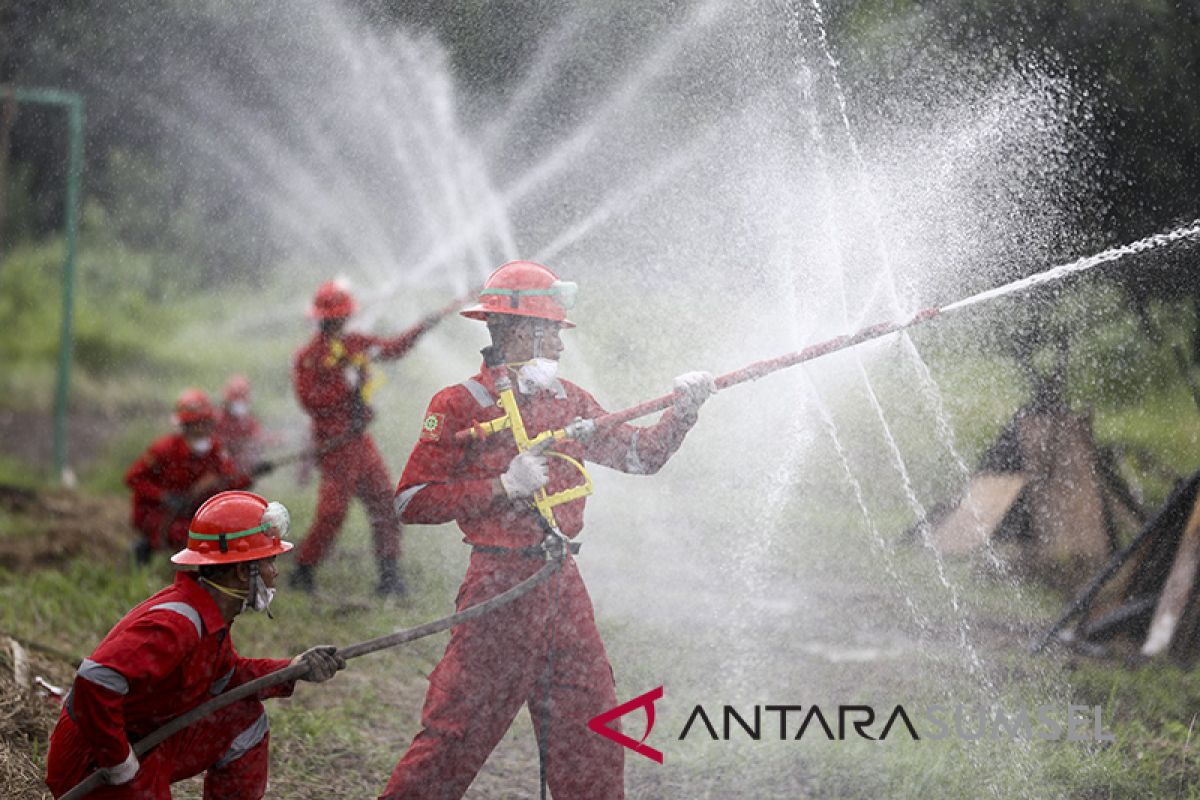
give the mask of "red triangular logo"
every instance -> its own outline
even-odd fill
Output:
[[[660,686],[642,695],[609,710],[589,720],[588,726],[592,731],[601,735],[660,764],[664,761],[663,753],[645,744],[645,740],[649,735],[653,727],[655,719],[654,702],[664,696],[664,687]],[[645,734],[639,742],[608,726],[610,722],[623,716],[638,708],[645,708],[647,723]]]

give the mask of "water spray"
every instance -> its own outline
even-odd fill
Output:
[[[1200,238],[1200,218],[1166,233],[1155,234],[1129,244],[1118,246],[970,296],[941,307],[923,309],[906,321],[876,323],[849,335],[844,335],[811,345],[801,350],[753,363],[715,378],[715,384],[718,390],[760,378],[780,370],[915,327],[945,314],[1065,278],[1109,262],[1185,240]],[[617,412],[606,414],[591,420],[579,420],[563,429],[545,432],[528,440],[531,445],[552,438],[559,441],[591,434],[666,409],[674,403],[676,393],[669,393]],[[457,441],[482,440],[511,426],[508,416],[479,423],[454,434]]]

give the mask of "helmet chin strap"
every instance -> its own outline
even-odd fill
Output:
[[[249,595],[249,590],[234,589],[215,582],[203,576],[200,581],[215,589],[220,593],[231,598],[243,601],[243,605]]]
[[[215,582],[207,578],[200,578],[200,581],[210,586],[225,596],[242,601],[241,611],[246,611],[251,608],[252,600],[257,594],[257,584],[262,581],[257,562],[251,562],[249,566],[250,574],[247,589],[234,589]],[[268,618],[274,619],[268,604],[266,611]]]

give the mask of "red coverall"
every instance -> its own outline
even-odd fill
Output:
[[[558,575],[504,608],[454,628],[443,658],[430,676],[420,730],[391,776],[382,798],[460,798],[523,704],[528,704],[536,729],[542,728],[549,681],[548,783],[554,796],[574,800],[623,798],[623,747],[586,729],[587,720],[616,705],[614,678],[595,624],[591,602],[573,559],[568,556]],[[456,520],[468,544],[519,549],[540,544],[544,535],[528,504],[493,497],[490,482],[504,472],[517,452],[510,434],[495,435],[481,443],[458,444],[454,432],[500,416],[493,379],[486,371],[467,382],[441,390],[431,401],[420,438],[409,459],[397,491],[396,505],[405,523],[432,524]],[[624,424],[583,444],[573,441],[557,444],[556,451],[631,473],[653,474],[672,456],[695,421],[667,410],[657,424],[644,428]],[[456,602],[458,610],[489,599],[539,571],[544,561],[520,553],[491,553],[475,549]],[[594,418],[606,412],[589,393],[563,381],[558,388],[518,400],[528,435],[562,427],[577,417]],[[561,533],[572,538],[582,530],[585,498],[555,507]],[[548,491],[553,493],[581,482],[577,471],[560,459],[550,458]]]
[[[219,693],[289,665],[289,660],[241,658],[234,649],[229,629],[215,602],[196,581],[194,573],[178,572],[174,583],[131,610],[81,665],[50,740],[46,782],[57,798],[97,768],[118,765],[127,757],[132,743]],[[98,789],[88,798],[170,799],[169,784],[206,771],[204,796],[207,800],[260,798],[267,785],[269,725],[261,700],[292,694],[294,683],[288,682],[234,703],[167,739],[142,757],[139,772],[130,783]]]
[[[218,414],[214,430],[214,436],[219,439],[228,454],[241,469],[248,472],[260,459],[262,454],[262,430],[260,421],[252,414],[236,415],[223,408]]]
[[[372,360],[395,360],[406,354],[430,325],[421,323],[395,338],[379,338],[352,332],[334,340],[318,332],[309,343],[296,354],[293,369],[293,383],[299,401],[312,420],[313,442],[317,449],[321,475],[316,516],[299,549],[297,564],[312,567],[320,562],[341,528],[351,497],[358,496],[366,506],[373,530],[375,554],[380,561],[396,561],[400,554],[400,523],[393,507],[390,476],[366,428],[374,413],[362,397],[362,389],[370,381],[369,364]],[[357,374],[356,385],[346,378],[350,372]]]
[[[188,525],[194,513],[205,500],[223,490],[248,488],[252,481],[225,453],[219,440],[214,437],[211,449],[204,455],[193,454],[182,434],[168,434],[155,441],[126,472],[125,482],[132,490],[132,523],[147,539],[153,549],[179,549],[186,546]],[[187,507],[174,511],[162,504],[167,494],[189,495],[190,501]],[[197,484],[208,475],[216,476],[216,483],[203,491],[196,491]]]

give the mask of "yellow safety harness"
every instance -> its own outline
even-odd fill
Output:
[[[506,374],[497,379],[496,385],[499,395],[498,405],[504,412],[504,416],[481,425],[490,427],[491,432],[507,429],[512,429],[515,444],[519,452],[534,450],[567,462],[581,474],[584,480],[582,484],[551,494],[544,487],[535,492],[532,503],[539,515],[552,530],[558,533],[558,528],[553,511],[554,507],[590,495],[593,490],[592,479],[581,462],[565,454],[546,450],[555,442],[575,438],[564,429],[542,432],[530,438],[526,430],[517,402],[511,379]]]
[[[349,354],[342,340],[338,338],[329,340],[329,351],[323,362],[324,366],[328,368],[334,368],[340,366],[350,366],[363,371],[371,363],[368,355],[364,352]],[[377,372],[371,374],[369,379],[358,390],[364,403],[369,403],[373,393],[384,383],[384,376]]]

